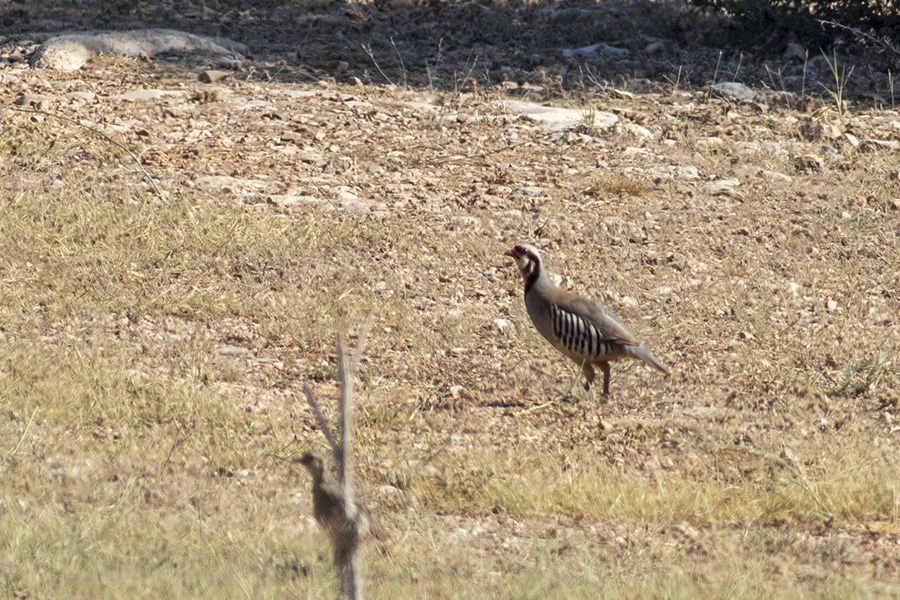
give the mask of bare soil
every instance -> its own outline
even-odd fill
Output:
[[[121,596],[143,584],[163,597],[329,597],[332,591],[324,544],[312,524],[307,478],[291,459],[326,445],[299,390],[309,380],[326,406],[336,396],[334,331],[374,321],[357,396],[359,486],[388,531],[382,553],[372,552],[369,587],[373,597],[900,597],[900,149],[900,113],[892,107],[888,72],[856,62],[842,107],[835,104],[827,62],[785,58],[786,46],[759,51],[710,46],[710,20],[674,4],[617,2],[566,5],[226,3],[81,2],[41,4],[3,3],[0,53],[4,240],[0,272],[4,393],[2,514],[8,520],[0,580],[11,597]],[[522,240],[536,243],[563,284],[612,307],[674,372],[667,379],[636,364],[614,364],[611,395],[571,393],[577,370],[537,336],[524,312],[519,275],[503,252]],[[127,27],[174,26],[244,42],[253,52],[227,80],[209,85],[197,77],[217,62],[209,56],[103,57],[74,74],[24,69],[24,61],[50,29]],[[580,109],[584,124],[555,134],[494,104],[509,97]],[[770,95],[745,105],[716,96],[706,84],[733,78]],[[605,132],[591,127],[596,110],[617,114],[619,125]],[[173,92],[147,101],[115,98],[125,92],[152,89]],[[597,58],[562,51],[607,43]]]

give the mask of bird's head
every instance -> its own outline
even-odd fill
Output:
[[[324,460],[320,455],[307,451],[300,458],[296,460],[305,467],[313,477],[321,478],[324,471]]]
[[[523,277],[527,280],[535,273],[539,270],[541,263],[540,253],[536,247],[530,244],[524,243],[520,243],[503,254],[514,259],[519,270]]]

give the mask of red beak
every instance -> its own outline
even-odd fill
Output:
[[[515,249],[510,249],[503,254],[506,256],[510,256],[508,257],[516,258],[516,256]]]

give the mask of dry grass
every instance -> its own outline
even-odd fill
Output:
[[[663,96],[610,99],[658,134],[637,152],[550,137],[528,123],[507,122],[489,108],[493,95],[460,95],[436,117],[408,104],[434,98],[393,90],[321,85],[301,100],[269,93],[288,84],[231,82],[228,94],[275,101],[280,120],[229,111],[217,102],[195,107],[189,118],[158,121],[159,106],[99,104],[92,109],[112,122],[126,114],[148,135],[118,134],[148,156],[167,198],[161,202],[126,154],[81,127],[7,110],[0,145],[0,526],[0,595],[15,598],[219,598],[334,597],[326,542],[312,522],[307,476],[289,460],[324,443],[298,390],[311,379],[320,398],[336,394],[333,331],[373,314],[375,323],[357,391],[358,486],[388,531],[383,554],[370,549],[368,592],[374,598],[883,598],[900,596],[900,370],[900,296],[900,215],[896,157],[889,153],[847,154],[819,173],[797,172],[790,153],[739,153],[738,141],[797,142],[790,111],[762,115],[697,95],[689,103]],[[575,372],[536,335],[522,306],[519,276],[501,253],[522,239],[541,244],[552,272],[621,313],[651,349],[675,368],[667,380],[632,363],[614,366],[611,400],[565,398]],[[122,61],[97,67],[122,70],[112,83],[86,69],[81,78],[101,91],[145,84],[147,72],[198,87],[193,78],[165,67]],[[259,203],[236,192],[204,188],[199,177],[212,174],[271,181]],[[338,186],[385,205],[385,213],[350,213],[338,205]],[[696,165],[701,181],[651,175],[651,166]],[[702,184],[729,175],[743,182],[731,195],[714,195]],[[181,129],[214,132],[199,141],[163,141]],[[310,139],[294,146],[276,140],[290,127]],[[898,115],[872,112],[865,122],[888,123]],[[279,205],[288,190],[313,201]]]
[[[669,258],[629,245],[634,221],[602,217],[596,230],[602,251],[565,242],[572,225],[561,213],[543,227],[562,247],[548,253],[551,269],[562,264],[564,246],[576,265],[600,260],[618,267],[602,279],[617,295],[643,297],[654,320],[642,326],[650,343],[679,369],[670,383],[626,364],[616,370],[614,403],[559,403],[527,413],[570,382],[571,372],[532,334],[519,303],[515,273],[495,257],[504,246],[480,243],[477,232],[446,240],[396,216],[378,220],[315,210],[289,216],[184,192],[158,203],[122,157],[98,140],[66,138],[49,147],[34,141],[6,159],[2,229],[4,350],[0,374],[4,415],[4,591],[11,596],[277,597],[286,593],[328,597],[334,584],[323,543],[310,522],[306,482],[284,460],[318,444],[309,415],[293,392],[305,377],[318,381],[323,394],[335,388],[330,332],[368,312],[380,323],[365,372],[359,418],[360,466],[368,493],[393,531],[388,554],[371,557],[370,586],[375,597],[791,597],[798,589],[814,597],[875,597],[892,587],[880,572],[895,573],[896,551],[873,568],[873,544],[899,536],[896,443],[890,401],[880,414],[876,403],[896,393],[896,331],[870,325],[856,303],[897,276],[888,249],[849,255],[830,265],[800,249],[810,242],[826,255],[892,230],[897,216],[879,212],[849,224],[821,208],[802,220],[807,233],[800,242],[765,213],[776,205],[733,205],[735,224],[714,232],[675,196],[659,195],[657,247],[678,249]],[[487,326],[498,308],[470,296],[471,279],[507,308],[518,329],[506,339]],[[419,239],[429,248],[429,271],[403,252]],[[787,280],[816,295],[800,313]],[[103,169],[64,169],[69,157],[79,152]],[[656,287],[633,267],[647,261],[658,271]],[[566,272],[586,289],[597,278],[581,269]],[[748,251],[774,238],[784,254]],[[844,310],[833,317],[825,311],[826,294]],[[33,141],[56,132],[23,127]],[[645,210],[642,205],[619,204],[620,215]],[[42,155],[59,169],[36,169]],[[772,265],[784,265],[782,279],[771,279]],[[620,202],[647,202],[635,194],[623,194]],[[462,397],[449,395],[452,384],[464,386]],[[483,279],[496,266],[501,279]],[[699,283],[680,277],[695,270]],[[378,496],[385,484],[398,491]]]
[[[647,187],[640,182],[630,178],[621,176],[597,176],[592,179],[589,184],[583,191],[586,196],[594,198],[604,198],[610,196],[629,196],[640,197],[646,195],[647,191]]]

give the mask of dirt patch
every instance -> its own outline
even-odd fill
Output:
[[[386,554],[371,558],[373,596],[719,597],[844,592],[846,597],[898,594],[898,351],[900,347],[900,162],[893,147],[900,123],[878,71],[865,75],[878,96],[844,106],[800,93],[827,81],[827,67],[785,58],[778,88],[765,89],[765,62],[696,45],[689,15],[670,5],[613,2],[579,6],[449,4],[185,6],[194,33],[229,35],[252,51],[226,80],[203,84],[198,75],[216,64],[210,56],[172,54],[155,60],[103,56],[73,74],[28,69],[26,61],[43,37],[20,28],[172,26],[163,3],[84,3],[76,16],[59,7],[7,5],[7,35],[0,51],[4,218],[1,267],[4,425],[6,539],[23,540],[3,554],[6,587],[19,595],[116,595],[140,585],[167,596],[296,593],[330,595],[326,554],[309,520],[308,482],[289,459],[323,443],[299,391],[310,380],[320,398],[335,397],[334,329],[375,318],[358,392],[359,486],[390,530]],[[541,340],[524,312],[520,277],[503,252],[519,241],[535,242],[561,284],[609,304],[674,372],[667,380],[635,364],[614,365],[611,399],[569,397],[576,370]],[[560,130],[507,109],[509,101],[551,104],[570,111]],[[747,101],[728,98],[706,86],[728,71],[755,90]],[[657,10],[681,15],[664,30]],[[614,115],[615,123],[601,128],[599,113]]]

